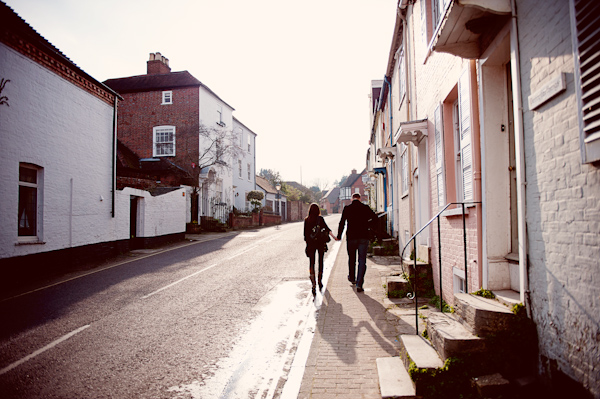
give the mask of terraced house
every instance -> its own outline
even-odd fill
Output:
[[[597,95],[600,77],[600,5],[590,0],[523,1],[519,0],[400,0],[388,64],[383,80],[373,84],[371,147],[368,153],[368,166],[378,209],[387,211],[390,227],[406,257],[416,248],[417,258],[431,264],[436,293],[449,303],[461,307],[461,295],[486,288],[510,304],[522,304],[536,327],[538,342],[536,371],[548,385],[561,389],[570,388],[584,396],[599,397],[600,317],[595,310],[600,296],[599,266],[600,182],[600,114]]]

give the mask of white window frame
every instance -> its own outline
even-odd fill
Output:
[[[465,271],[456,267],[453,267],[453,292],[454,294],[461,293],[466,293]]]
[[[160,105],[169,105],[173,104],[173,92],[171,91],[163,91],[162,94],[162,104]]]
[[[247,164],[248,172],[248,181],[251,181],[252,171],[251,164],[249,163]]]
[[[408,195],[409,188],[408,179],[409,174],[408,167],[408,147],[405,143],[401,143],[401,154],[400,158],[401,162],[401,179],[402,179],[401,183],[402,197]]]
[[[216,123],[221,126],[223,127],[226,125],[223,121],[223,107],[221,104],[217,104],[217,112],[218,116],[217,121]]]
[[[242,159],[238,160],[239,176],[240,180],[242,177],[243,172],[242,165],[242,160],[240,160]]]
[[[155,157],[176,156],[176,126],[164,125],[162,126],[157,126],[153,127],[153,156]],[[159,151],[159,145],[163,144],[172,144],[172,151],[166,152],[161,149]],[[165,137],[161,134],[167,134],[172,133],[171,140],[165,140]]]
[[[600,76],[600,71],[594,68],[594,60],[598,55],[598,51],[592,52],[590,51],[599,40],[600,34],[596,29],[589,29],[591,26],[581,26],[577,24],[583,22],[594,23],[595,19],[588,16],[599,13],[599,6],[595,0],[570,0],[572,38],[574,53],[574,80],[576,89],[580,139],[580,148],[582,163],[588,163],[600,161],[600,108],[596,103],[599,99],[598,90],[600,86],[597,82]],[[578,32],[584,35],[580,41]],[[592,82],[596,82],[594,85],[588,85]],[[579,14],[576,13],[579,8]]]
[[[406,89],[406,80],[404,52],[403,46],[399,48],[397,55],[398,71],[399,90],[398,92],[399,104],[399,108],[402,105],[405,97]]]
[[[443,108],[441,103],[435,110],[434,115],[434,136],[435,158],[437,194],[438,195],[437,202],[438,207],[441,207],[445,205],[446,197],[445,192],[444,165],[444,150],[443,127]]]
[[[19,243],[24,243],[39,242],[40,240],[41,225],[43,220],[41,210],[43,209],[42,202],[43,198],[42,193],[42,178],[43,168],[38,166],[26,163],[19,163],[19,202],[17,218],[18,224],[17,234]],[[36,231],[31,235],[20,235],[19,229],[20,225],[23,222],[22,217],[25,215],[20,215],[21,209],[20,187],[34,188],[35,192],[35,210],[33,214],[35,218],[34,222],[35,224],[34,230]],[[29,182],[22,180],[20,174],[21,168],[35,171],[35,182]]]
[[[247,145],[248,153],[251,153],[251,138],[249,133],[247,136]]]

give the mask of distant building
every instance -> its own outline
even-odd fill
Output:
[[[247,198],[248,193],[256,189],[256,173],[255,169],[256,159],[256,134],[239,121],[237,118],[233,117],[233,130],[234,136],[238,139],[241,150],[237,157],[233,162],[234,169],[233,176],[234,206],[239,210],[244,211],[248,211],[253,208]]]
[[[361,196],[361,201],[368,204],[368,199],[364,181],[365,181],[368,175],[367,174],[366,169],[359,174],[356,169],[353,169],[351,174],[344,182],[340,187],[339,196],[340,206],[340,210],[351,203],[353,194],[358,192]]]

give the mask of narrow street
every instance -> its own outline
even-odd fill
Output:
[[[311,336],[310,320],[315,314],[302,235],[302,222],[254,230],[201,235],[199,239],[179,248],[151,253],[144,257],[121,263],[5,300],[0,303],[0,390],[3,398],[254,398],[293,397],[294,387],[285,387],[298,347]],[[341,243],[330,242],[325,265],[332,263]],[[336,232],[340,214],[326,217],[327,224]]]

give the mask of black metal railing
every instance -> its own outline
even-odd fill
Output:
[[[404,272],[404,253],[412,241],[413,245],[414,273],[413,283],[408,279],[413,292],[407,295],[409,299],[414,300],[415,304],[415,319],[416,335],[418,335],[418,305],[417,282],[417,257],[416,237],[424,230],[437,218],[438,230],[438,252],[439,274],[440,283],[439,284],[440,311],[443,313],[444,305],[443,295],[442,274],[442,255],[441,232],[441,224],[440,217],[444,211],[452,205],[461,205],[462,209],[463,235],[465,271],[465,288],[468,292],[468,268],[467,245],[465,210],[466,205],[470,205],[481,204],[481,202],[453,202],[446,205],[417,232],[407,241],[401,253],[401,261]],[[404,273],[408,276],[411,274]]]

